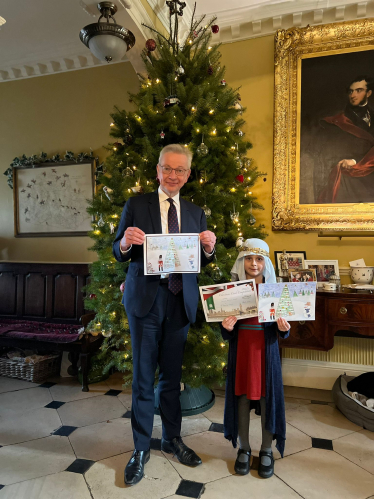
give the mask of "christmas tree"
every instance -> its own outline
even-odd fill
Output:
[[[276,316],[277,318],[282,317],[284,317],[295,314],[292,302],[290,297],[289,290],[287,285],[285,285],[279,300],[278,305],[276,312]]]
[[[219,29],[214,20],[208,21],[192,18],[189,32],[179,41],[178,16],[183,15],[183,5],[176,1],[167,2],[170,16],[170,33],[167,38],[155,31],[155,39],[148,40],[142,55],[147,75],[138,75],[141,81],[139,93],[130,95],[135,108],[132,112],[116,109],[112,115],[111,134],[116,140],[109,147],[111,151],[104,165],[100,165],[97,174],[98,191],[89,210],[96,218],[91,235],[94,243],[91,249],[97,252],[98,261],[91,265],[91,281],[87,289],[87,307],[97,312],[91,328],[105,336],[100,356],[105,361],[106,371],[112,367],[125,373],[124,379],[126,383],[132,378],[132,360],[131,343],[127,318],[121,301],[122,293],[120,286],[125,280],[127,264],[119,263],[112,257],[113,225],[118,223],[124,204],[129,197],[157,190],[156,167],[160,151],[166,144],[179,143],[190,149],[194,154],[189,181],[180,192],[183,197],[202,207],[207,217],[208,228],[217,235],[216,260],[201,271],[199,285],[210,285],[231,280],[230,271],[237,255],[235,247],[238,238],[264,237],[263,226],[255,226],[256,221],[251,209],[263,209],[251,192],[256,180],[263,175],[245,155],[251,146],[243,131],[244,123],[238,89],[233,89],[224,81],[225,69],[220,62],[219,45],[211,46],[211,38]],[[227,360],[227,345],[222,341],[218,323],[206,323],[201,306],[195,324],[190,327],[184,359],[182,380],[194,386],[224,382],[223,367]]]

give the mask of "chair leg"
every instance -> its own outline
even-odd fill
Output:
[[[76,376],[78,373],[78,366],[77,366],[79,358],[79,353],[77,352],[69,352],[68,357],[69,361],[71,362],[71,366],[69,366],[67,370],[69,375],[74,376]]]
[[[87,392],[89,391],[88,384],[88,372],[89,358],[89,354],[87,353],[81,353],[80,356],[81,365],[82,373],[82,390],[83,392]]]

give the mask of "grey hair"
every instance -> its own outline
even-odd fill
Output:
[[[162,149],[159,156],[159,160],[158,163],[161,164],[161,161],[164,154],[169,153],[173,153],[183,155],[187,157],[188,163],[188,167],[191,168],[191,166],[193,155],[189,148],[181,145],[182,144],[169,144]]]

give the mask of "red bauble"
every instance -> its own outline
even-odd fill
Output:
[[[245,182],[244,181],[244,176],[241,174],[240,174],[236,176],[236,180],[240,182],[241,183]]]
[[[214,71],[214,69],[212,65],[211,64],[208,68],[207,73],[208,71],[208,75],[213,75]]]
[[[96,299],[96,294],[90,294],[89,296],[90,300],[95,299]]]
[[[217,25],[213,25],[211,28],[212,32],[215,34],[217,34],[219,31],[219,26]]]
[[[146,48],[149,52],[153,52],[156,48],[156,41],[152,39],[148,39],[145,44]]]

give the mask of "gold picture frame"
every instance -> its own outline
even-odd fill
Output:
[[[338,60],[335,56],[354,57],[359,53],[358,59],[374,56],[374,19],[361,20],[284,30],[278,30],[275,36],[274,155],[272,230],[296,231],[374,231],[374,196],[371,202],[320,202],[314,193],[315,198],[306,202],[300,198],[301,187],[304,178],[301,174],[301,139],[304,139],[301,123],[302,117],[301,107],[302,99],[302,70],[307,64],[307,60],[314,59],[313,63],[319,63],[315,58],[319,57],[323,64],[328,62],[328,56],[334,62]],[[327,89],[334,84],[334,75],[332,70],[332,78],[326,78],[325,85]],[[352,80],[356,76],[354,67],[349,76]],[[374,77],[371,67],[366,72]],[[332,174],[328,164],[325,170]]]

